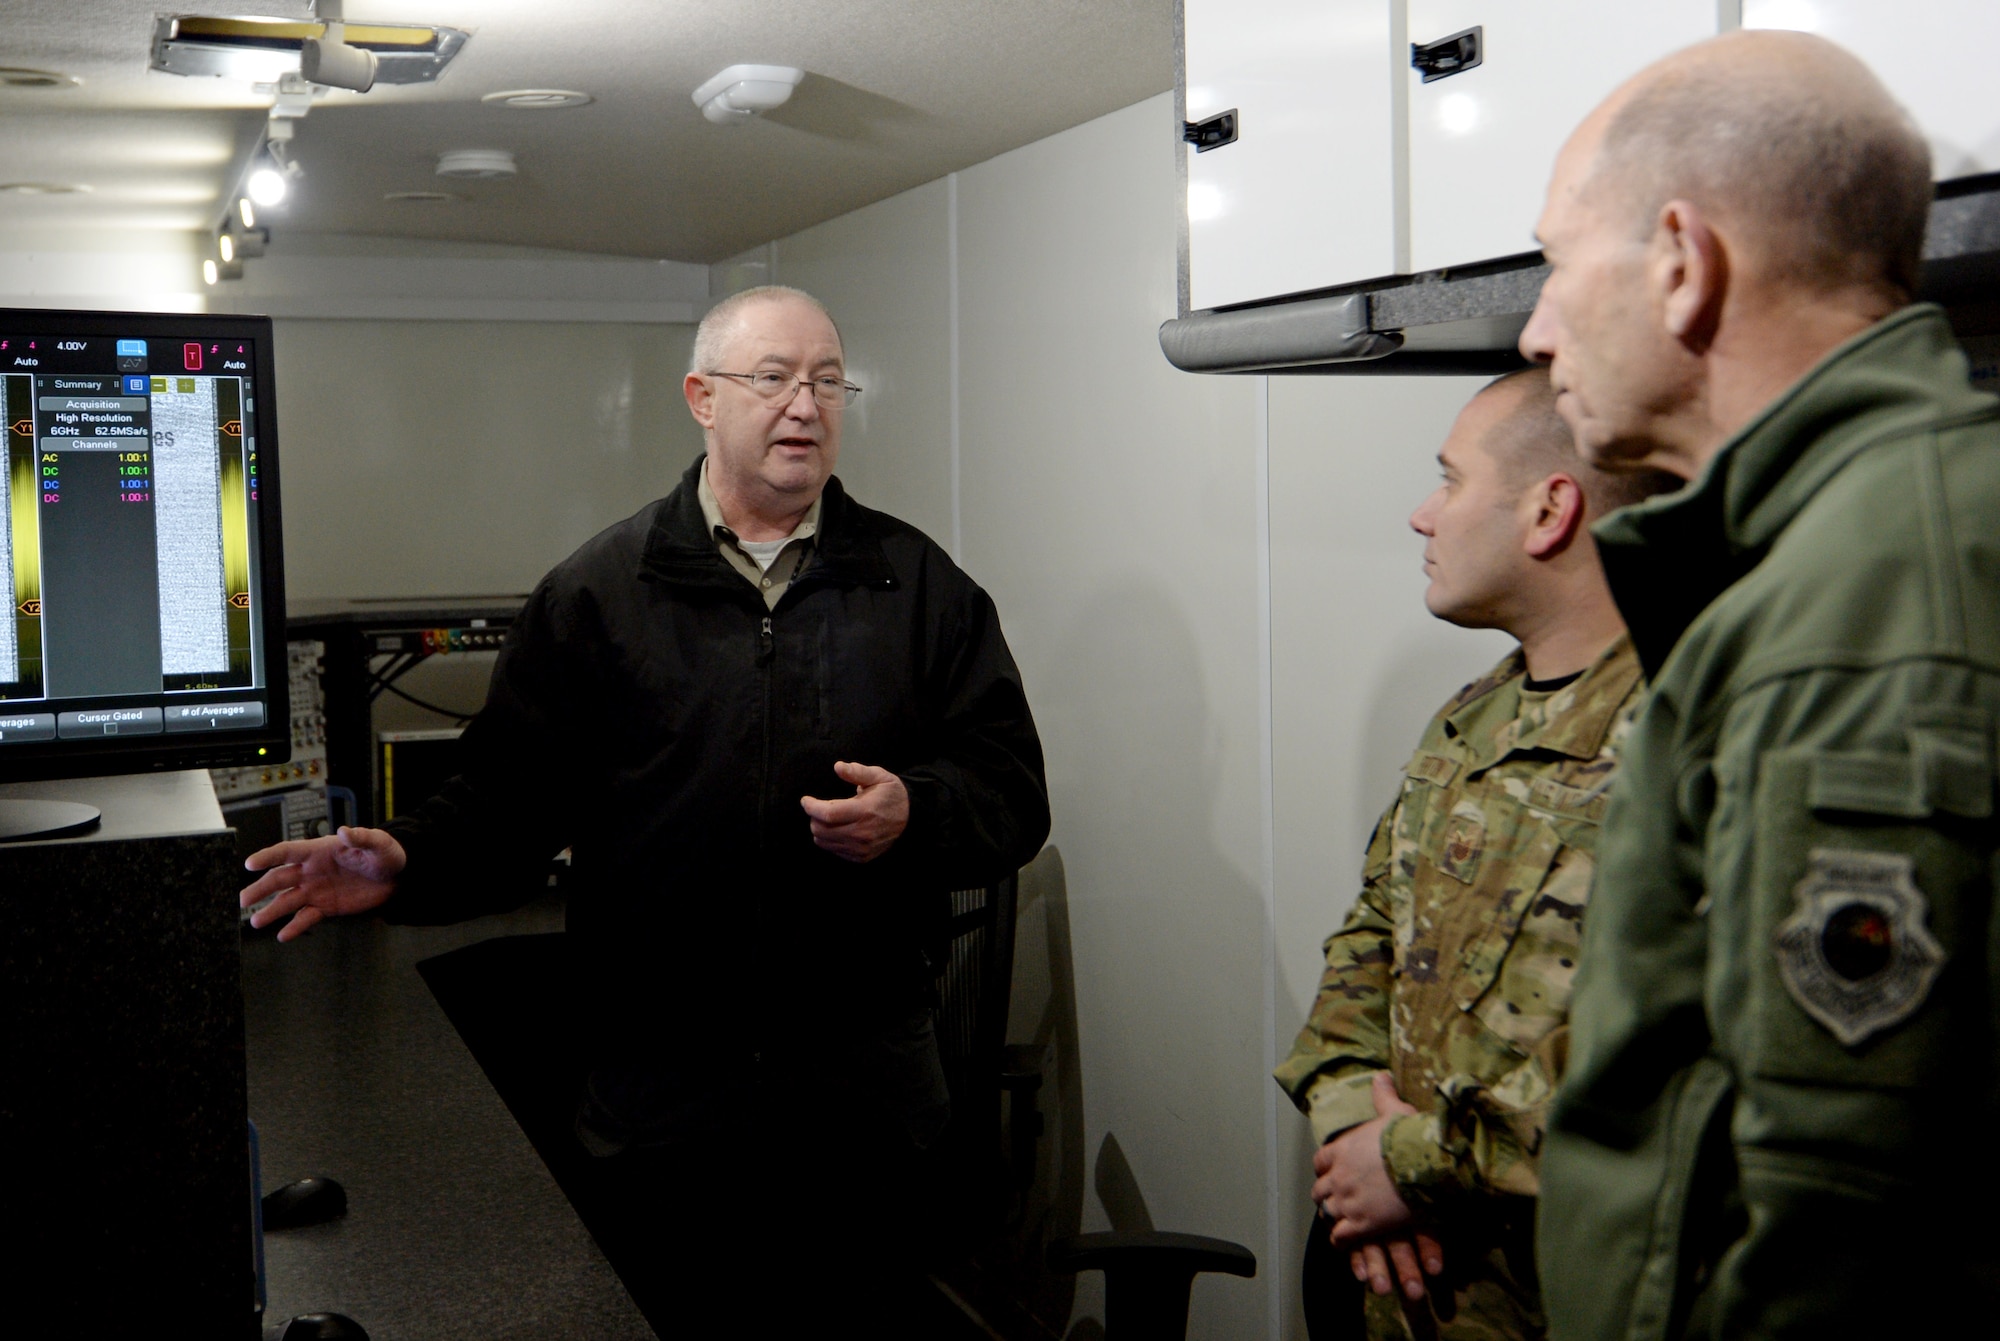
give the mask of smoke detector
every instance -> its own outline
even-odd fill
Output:
[[[593,95],[579,91],[551,89],[516,89],[499,91],[483,95],[482,103],[524,110],[550,110],[570,108],[587,105],[594,101]]]
[[[739,64],[728,67],[706,81],[694,91],[691,99],[709,121],[719,124],[733,124],[749,120],[757,114],[784,105],[806,73],[798,67],[758,64]]]
[[[475,180],[490,180],[513,177],[518,171],[512,151],[487,149],[468,149],[447,152],[440,155],[436,171],[437,176]]]

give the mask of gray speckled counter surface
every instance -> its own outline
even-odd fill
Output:
[[[328,924],[290,945],[259,936],[243,943],[250,1113],[259,1130],[265,1191],[308,1174],[329,1175],[346,1185],[350,1211],[330,1224],[266,1235],[268,1319],[273,1325],[299,1313],[331,1309],[352,1316],[377,1341],[650,1341],[654,1334],[415,970],[417,960],[492,936],[561,929],[560,908],[539,906],[450,928],[390,927],[368,918]]]

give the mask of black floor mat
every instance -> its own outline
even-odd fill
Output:
[[[688,1312],[685,1299],[675,1297],[647,1249],[649,1241],[637,1220],[640,1213],[605,1177],[603,1164],[586,1153],[574,1134],[574,1116],[585,1074],[574,1047],[569,1013],[579,998],[566,934],[502,936],[418,962],[418,971],[651,1326],[664,1338],[687,1334]],[[946,1341],[990,1336],[933,1290],[916,1305],[925,1318],[915,1335]]]

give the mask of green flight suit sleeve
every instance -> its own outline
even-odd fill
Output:
[[[1289,1055],[1274,1073],[1277,1083],[1308,1117],[1317,1144],[1376,1116],[1370,1089],[1371,1076],[1390,1066],[1390,993],[1395,943],[1393,841],[1400,800],[1380,818],[1367,848],[1362,890],[1344,925],[1324,941],[1325,967],[1314,1003]]]

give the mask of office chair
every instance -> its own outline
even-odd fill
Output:
[[[1016,1196],[1032,1179],[1042,1119],[1034,1104],[1042,1073],[1005,1044],[1012,982],[1018,890],[1018,877],[1010,875],[992,885],[951,892],[945,945],[938,968],[937,1037],[954,1115],[946,1158],[976,1194],[955,1227],[961,1235],[975,1235],[1003,1221]],[[1009,1102],[1010,1149],[1002,1171],[999,1137],[1003,1094]]]

